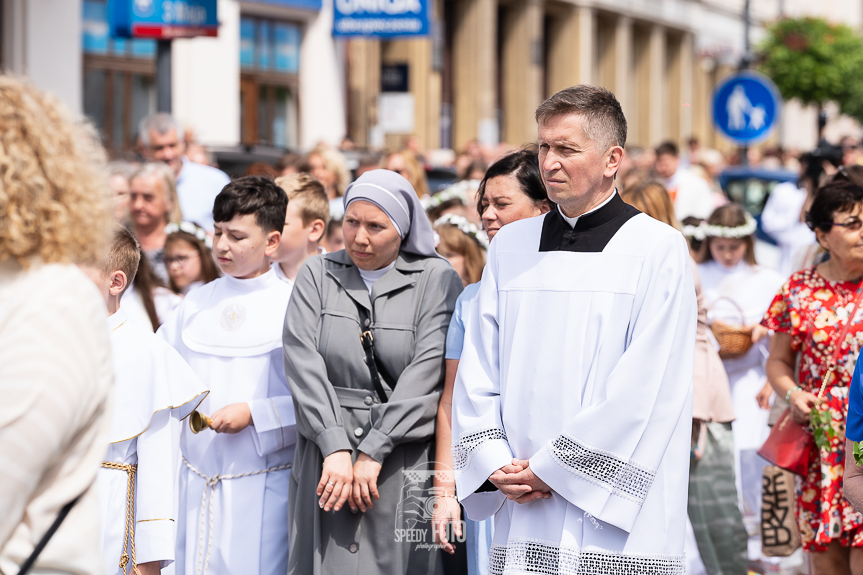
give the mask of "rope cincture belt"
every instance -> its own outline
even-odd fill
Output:
[[[122,464],[111,462],[102,462],[102,467],[126,472],[127,476],[126,505],[126,510],[125,527],[123,549],[119,565],[125,575],[127,572],[127,568],[131,559],[132,572],[139,575],[137,568],[135,548],[135,521],[134,517],[135,501],[135,478],[138,465]],[[127,550],[131,552],[131,557],[127,552]]]
[[[183,461],[190,471],[204,479],[205,485],[202,496],[200,517],[199,548],[197,555],[196,575],[206,575],[209,561],[212,544],[214,519],[213,502],[213,496],[216,487],[221,481],[236,479],[279,471],[292,468],[290,463],[266,469],[232,475],[224,475],[218,474],[212,477],[206,476],[192,465],[184,456]],[[204,554],[204,546],[203,537],[205,526],[204,513],[207,508],[209,523],[206,551]]]

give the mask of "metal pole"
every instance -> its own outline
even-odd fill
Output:
[[[171,54],[172,40],[157,40],[156,71],[157,111],[171,113],[172,109],[171,86]]]
[[[744,52],[740,67],[741,70],[749,70],[752,60],[750,38],[750,29],[751,25],[750,10],[750,0],[745,0],[743,17],[744,31]],[[745,145],[740,148],[740,164],[744,166],[748,165],[748,154],[749,146]]]

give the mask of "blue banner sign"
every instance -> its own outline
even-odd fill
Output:
[[[149,38],[162,39],[185,38],[199,36],[218,36],[217,0],[109,0],[109,22],[112,38]]]
[[[427,36],[430,31],[429,18],[430,0],[334,0],[334,17],[333,34],[339,36],[390,37],[405,36]]]
[[[714,89],[713,114],[714,124],[719,131],[728,138],[739,145],[756,144],[767,139],[778,125],[782,101],[777,88],[766,76],[750,71],[743,71],[728,77]]]

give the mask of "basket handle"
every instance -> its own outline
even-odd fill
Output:
[[[731,298],[727,296],[720,296],[714,300],[708,308],[708,311],[712,310],[718,301],[725,300],[731,303],[737,310],[740,314],[741,320],[741,326],[746,326],[746,322],[745,313],[737,302]]]

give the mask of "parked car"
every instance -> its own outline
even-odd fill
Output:
[[[746,166],[734,166],[723,170],[719,177],[719,183],[725,195],[733,202],[740,204],[755,218],[758,223],[757,239],[776,245],[776,241],[762,230],[761,221],[761,214],[769,196],[775,186],[780,183],[797,181],[799,176],[795,171],[781,169],[770,169]]]

